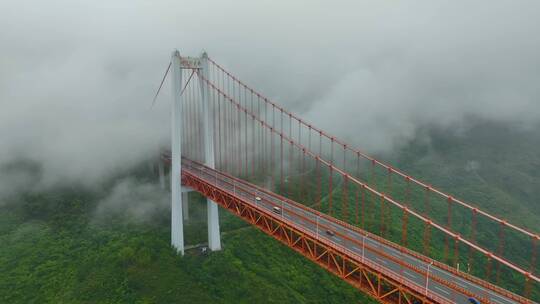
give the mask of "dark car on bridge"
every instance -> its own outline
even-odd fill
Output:
[[[468,299],[469,303],[474,304],[481,304],[479,301],[474,298],[470,298]]]

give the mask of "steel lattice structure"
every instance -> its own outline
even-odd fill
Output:
[[[401,273],[395,273],[370,261],[342,246],[335,244],[305,228],[278,215],[256,203],[255,197],[262,196],[262,200],[271,206],[284,206],[275,203],[270,197],[286,202],[298,208],[325,218],[337,225],[348,226],[347,224],[340,221],[241,180],[209,168],[199,163],[184,159],[183,168],[182,183],[194,189],[206,197],[216,202],[222,207],[279,241],[350,284],[383,303],[455,303],[458,294],[473,297],[479,297],[452,282],[430,275],[430,279],[456,291],[453,299],[449,300],[427,290],[422,286],[403,277],[403,271],[408,270],[427,276],[427,272],[404,262],[397,258],[373,246],[365,245],[362,251],[372,252],[391,260],[402,267]],[[507,292],[494,286],[487,286],[491,289],[504,294],[518,303],[530,303],[530,301]],[[376,239],[392,247],[392,245],[366,232],[349,226],[349,228]],[[290,209],[284,208],[282,212],[291,212],[309,223],[309,218]],[[428,260],[411,251],[401,248],[402,253]],[[491,303],[489,299],[482,299],[482,303]],[[330,227],[320,225],[321,231]],[[438,263],[437,267],[445,267]]]

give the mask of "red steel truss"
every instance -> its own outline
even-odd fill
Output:
[[[246,193],[255,195],[254,191],[269,193],[269,192],[229,175],[204,167],[205,175],[197,172],[203,166],[192,161],[184,160],[182,175],[182,184],[192,188],[242,219],[296,251],[320,266],[382,303],[455,303],[455,302],[426,291],[423,286],[409,280],[400,273],[396,273],[368,260],[363,258],[341,246],[328,242],[301,226],[254,204],[244,197]],[[452,282],[446,281],[430,274],[429,279],[449,287],[457,293],[481,299],[482,303],[492,303],[486,298],[480,298]],[[426,276],[426,271],[408,264],[375,248],[363,244],[367,250],[374,252],[401,265],[404,269],[411,270]],[[509,293],[510,297],[519,303],[532,303],[531,301]],[[288,199],[272,194],[272,195],[295,205]],[[317,212],[297,203],[296,205],[312,212]],[[404,248],[400,249],[405,253],[415,254]],[[311,221],[307,217],[303,217],[303,221]],[[339,220],[333,219],[334,222],[341,224]],[[325,217],[332,218],[326,215],[320,214]],[[231,187],[236,187],[233,192]]]

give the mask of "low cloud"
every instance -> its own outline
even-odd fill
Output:
[[[95,220],[103,219],[112,216],[122,216],[139,221],[148,221],[154,216],[163,212],[163,209],[168,208],[170,201],[168,193],[155,184],[143,183],[131,178],[127,178],[118,181],[110,191],[110,192],[105,198],[98,202],[95,213]]]
[[[56,0],[46,2],[32,0],[28,1],[4,1],[0,3],[0,43],[2,47],[0,78],[0,166],[21,159],[29,159],[42,165],[42,184],[46,186],[69,182],[92,184],[155,155],[158,147],[169,143],[169,88],[166,84],[154,108],[150,109],[151,100],[169,59],[170,50],[178,47],[183,55],[197,55],[204,49],[214,58],[249,84],[312,123],[354,143],[368,152],[388,151],[418,135],[419,128],[432,124],[453,129],[471,123],[470,117],[484,118],[516,124],[528,124],[540,120],[540,39],[538,34],[540,1],[521,1],[520,5],[507,1],[470,1],[465,4],[446,1],[420,1],[413,4],[375,1],[342,1],[330,4],[324,1],[266,2],[241,1],[151,2],[144,1],[80,2]],[[3,190],[13,188],[4,180]],[[14,175],[14,183],[18,184],[22,177]]]

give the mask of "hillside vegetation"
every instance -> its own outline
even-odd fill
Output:
[[[110,207],[110,213],[97,212],[114,187],[96,192],[77,187],[58,189],[41,193],[29,193],[8,200],[0,211],[0,303],[337,303],[356,302],[369,303],[370,300],[345,283],[259,231],[248,226],[241,220],[222,210],[221,220],[223,251],[202,256],[198,250],[189,250],[184,257],[178,256],[170,247],[170,218],[167,206],[161,206],[142,217],[126,208],[125,215]],[[191,194],[190,219],[186,225],[185,237],[187,245],[206,242],[205,205],[198,194]],[[137,174],[140,184],[149,181],[150,175],[141,170]]]
[[[144,165],[92,189],[74,185],[4,196],[0,204],[0,303],[335,303],[369,303],[373,301],[304,258],[225,211],[220,212],[223,246],[223,251],[205,255],[192,249],[183,257],[176,255],[170,246],[168,194],[157,187],[155,174]],[[459,133],[431,129],[428,133],[431,141],[417,140],[406,146],[390,160],[394,166],[494,213],[536,231],[540,231],[540,207],[536,200],[540,197],[540,133],[535,130],[512,129],[505,126],[488,123]],[[205,206],[199,194],[190,194],[190,219],[186,225],[186,244],[204,243],[206,239]],[[5,171],[24,170],[39,175],[39,166],[22,162],[0,169]]]

